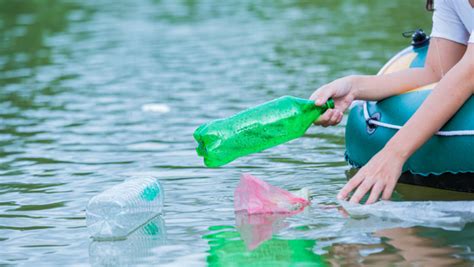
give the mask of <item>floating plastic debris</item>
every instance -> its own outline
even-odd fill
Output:
[[[349,214],[352,218],[360,218],[372,216],[405,222],[415,225],[420,226],[441,228],[450,230],[457,229],[462,229],[466,223],[474,221],[474,201],[382,201],[369,205],[354,204],[344,201],[340,201],[341,205]]]
[[[285,213],[294,214],[300,212],[310,203],[309,199],[299,197],[287,191],[269,184],[249,174],[243,174],[239,183],[234,193],[234,205],[235,211],[245,211],[249,214],[280,213]],[[309,196],[309,191],[306,189],[302,189],[305,191],[297,194]]]
[[[93,238],[97,240],[114,239],[124,239],[131,232],[139,227],[151,218],[162,212],[164,194],[163,189],[157,178],[136,178],[114,186],[97,195],[90,199],[86,209],[86,221],[89,232]]]
[[[197,151],[198,155],[203,157],[205,165],[209,167],[218,167],[226,164],[240,157],[261,151],[287,142],[294,139],[301,137],[317,118],[327,110],[334,107],[334,103],[331,98],[325,105],[319,107],[314,105],[314,101],[289,96],[285,96],[262,104],[258,106],[248,109],[228,118],[216,120],[199,126],[195,131],[193,136],[198,143]]]
[[[167,113],[171,111],[171,109],[168,105],[164,104],[156,103],[148,103],[150,104],[145,104],[142,106],[142,110],[143,112],[160,113]]]

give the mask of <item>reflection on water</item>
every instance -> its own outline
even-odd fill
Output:
[[[297,237],[287,240],[277,235],[282,230],[289,227],[290,223],[284,220],[289,217],[282,214],[263,214],[249,215],[244,212],[237,212],[236,217],[236,227],[230,226],[214,226],[209,228],[210,233],[204,236],[210,247],[207,261],[210,266],[278,266],[299,265],[324,266],[328,263],[335,266],[344,266],[356,263],[377,265],[383,262],[384,265],[415,264],[434,266],[469,266],[469,260],[449,257],[449,255],[462,255],[471,251],[456,247],[443,246],[438,242],[439,236],[429,236],[423,228],[415,227],[416,223],[394,219],[371,216],[357,219],[345,218],[334,224],[325,226],[320,226],[305,233],[306,238]],[[339,213],[344,217],[348,216],[344,209],[328,208]],[[466,228],[472,230],[474,224],[470,224]],[[449,235],[456,236],[457,229]]]
[[[364,221],[352,227],[344,226],[348,221],[335,209],[321,209],[322,205],[334,205],[336,193],[346,181],[344,174],[349,168],[344,161],[344,125],[325,129],[314,127],[303,137],[288,144],[240,159],[220,169],[205,169],[196,154],[192,133],[197,126],[212,119],[228,116],[245,108],[288,94],[306,98],[314,88],[340,76],[358,73],[374,73],[395,53],[408,43],[399,33],[418,27],[430,30],[431,14],[424,11],[424,0],[374,1],[277,0],[273,1],[247,0],[152,0],[120,1],[38,0],[22,1],[0,0],[0,248],[0,265],[67,265],[106,260],[99,245],[91,245],[91,257],[89,261],[89,237],[85,225],[84,210],[89,198],[132,176],[151,176],[161,179],[165,190],[166,244],[145,251],[153,251],[151,258],[125,244],[130,251],[122,252],[120,247],[111,249],[137,261],[192,266],[207,265],[206,258],[219,260],[229,255],[237,259],[245,259],[262,252],[256,259],[272,261],[281,254],[280,261],[300,259],[307,262],[332,261],[337,262],[343,257],[359,262],[379,263],[389,258],[403,258],[399,249],[390,243],[395,237],[382,237],[375,233],[381,227],[366,227],[363,233],[355,231],[368,225]],[[234,228],[208,230],[215,225],[234,225],[235,219],[232,202],[233,191],[243,171],[266,177],[269,183],[292,190],[308,187],[314,193],[313,204],[306,212],[273,224],[280,232],[250,252]],[[430,241],[422,246],[436,248],[438,259],[473,262],[473,227],[466,227],[458,232],[439,229],[408,226],[405,237]],[[361,247],[350,251],[358,257],[346,257],[345,247]],[[418,257],[428,257],[428,253],[420,253]],[[153,241],[143,241],[152,248]],[[217,237],[203,240],[201,236]]]
[[[156,257],[155,250],[166,242],[166,232],[164,220],[159,215],[149,221],[129,235],[125,240],[113,241],[91,241],[89,248],[89,258],[92,266],[135,266],[152,262],[156,262]]]
[[[404,200],[417,201],[434,201],[438,200],[445,201],[471,200],[474,200],[474,194],[470,193],[461,192],[457,192],[446,190],[434,188],[427,188],[415,185],[405,184],[399,183],[396,187],[397,192],[401,195]]]
[[[230,226],[215,226],[209,228],[210,234],[203,236],[208,242],[210,247],[207,262],[209,266],[296,266],[300,265],[315,266],[325,266],[324,259],[312,251],[315,244],[315,240],[294,239],[288,240],[277,238],[272,238],[264,242],[249,252],[244,241],[234,227]]]
[[[381,263],[385,266],[472,266],[473,256],[468,256],[471,252],[460,247],[442,245],[445,241],[442,236],[429,236],[426,232],[433,231],[420,228],[394,228],[390,229],[377,231],[374,235],[387,241],[386,242],[370,243],[341,243],[333,244],[328,250],[327,256],[328,262],[335,266],[345,266],[354,264],[356,262],[361,265],[380,265]],[[453,232],[452,236],[457,236]],[[452,255],[458,255],[453,258]],[[472,224],[470,228],[472,232]]]
[[[284,219],[289,217],[281,214],[270,214],[250,215],[243,213],[236,213],[236,228],[229,226],[216,226],[208,228],[211,234],[204,236],[210,246],[208,262],[211,266],[262,266],[269,264],[280,266],[307,264],[311,266],[324,266],[328,264],[335,266],[345,266],[357,263],[362,264],[407,265],[419,264],[425,266],[471,266],[472,255],[470,256],[470,250],[459,247],[444,246],[440,240],[445,239],[434,229],[414,227],[417,223],[371,216],[356,219],[346,218],[332,225],[322,226],[306,232],[306,238],[293,237],[290,241],[274,235],[291,225]],[[450,239],[457,239],[461,231],[458,229],[453,231],[448,231]],[[338,212],[344,217],[348,216],[344,209],[327,208]],[[464,229],[468,232],[472,232],[474,224],[468,224]],[[468,238],[467,247],[472,246],[472,239]],[[454,254],[462,257],[450,257]]]
[[[436,239],[423,236],[423,230],[415,228],[407,229],[397,228],[399,229],[391,229],[377,232],[376,234],[387,239],[391,240],[387,243],[400,251],[398,253],[407,263],[416,264],[427,266],[467,266],[472,265],[468,261],[449,257],[450,255],[462,252],[460,248],[452,247],[438,246]],[[371,260],[369,257],[367,260]]]
[[[249,251],[253,250],[267,240],[272,238],[273,234],[276,234],[280,230],[290,226],[283,220],[290,215],[284,214],[249,214],[245,211],[241,211],[236,213],[236,227],[240,235],[246,246]]]

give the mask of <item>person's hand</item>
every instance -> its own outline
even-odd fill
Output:
[[[323,86],[318,89],[311,95],[310,99],[315,101],[315,105],[319,106],[323,105],[329,98],[333,98],[335,105],[335,109],[329,109],[314,122],[316,125],[320,125],[324,127],[339,124],[343,117],[343,112],[347,109],[355,98],[355,93],[352,87],[354,76],[348,76],[336,80]]]
[[[337,197],[340,200],[345,200],[352,191],[355,191],[350,200],[351,203],[359,203],[364,196],[370,191],[370,195],[365,204],[371,204],[377,201],[382,193],[382,199],[386,200],[390,199],[392,193],[401,174],[405,160],[392,150],[384,148],[378,153],[362,168],[358,172],[340,191]]]

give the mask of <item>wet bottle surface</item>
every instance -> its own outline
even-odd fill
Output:
[[[290,96],[284,96],[239,113],[229,118],[217,120],[201,125],[194,133],[194,137],[199,144],[197,150],[198,155],[204,157],[204,162],[207,167],[217,167],[228,163],[239,157],[258,152],[284,143],[302,136],[315,120],[328,109],[334,107],[334,102],[330,99],[324,106],[315,106],[314,101]]]
[[[132,179],[112,187],[101,193],[93,197],[89,202],[86,209],[86,220],[89,232],[93,238],[97,240],[118,239],[123,239],[130,233],[149,220],[162,212],[164,193],[162,187],[157,178],[139,178]]]

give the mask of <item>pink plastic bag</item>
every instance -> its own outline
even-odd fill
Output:
[[[243,174],[239,183],[234,193],[234,203],[235,211],[245,211],[249,214],[280,213],[285,213],[294,214],[303,210],[310,202],[303,198],[298,197],[287,191],[269,184],[249,174]]]

